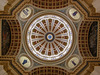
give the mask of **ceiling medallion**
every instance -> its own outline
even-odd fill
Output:
[[[73,35],[70,25],[62,18],[56,15],[45,15],[41,16],[34,20],[30,25],[27,32],[27,43],[30,50],[35,56],[43,60],[56,60],[62,57],[68,53],[72,44],[73,36]]]
[[[69,9],[69,12],[68,12],[71,18],[75,20],[79,20],[81,17],[80,13],[74,8]]]
[[[79,63],[79,58],[75,57],[74,57],[70,59],[68,63],[68,67],[71,68],[72,68],[76,67]]]
[[[26,56],[21,56],[19,59],[20,64],[21,64],[23,67],[28,68],[31,66],[31,62],[29,58]]]
[[[29,18],[32,13],[32,9],[29,7],[27,7],[23,9],[20,13],[20,17],[21,19],[25,19]]]
[[[72,69],[76,67],[77,65],[78,67],[78,65],[80,61],[80,60],[79,56],[74,55],[76,56],[71,56],[66,62],[66,66],[68,66],[68,68]]]

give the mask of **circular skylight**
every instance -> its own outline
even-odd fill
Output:
[[[41,16],[33,21],[30,25],[27,32],[27,43],[30,50],[35,56],[41,59],[46,60],[55,60],[60,58],[64,56],[69,51],[72,44],[72,42],[73,36],[72,31],[69,24],[62,18],[56,15],[44,15],[42,16]]]

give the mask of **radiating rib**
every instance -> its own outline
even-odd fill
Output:
[[[57,41],[55,41],[58,45],[64,49],[65,47],[63,44]]]
[[[51,26],[51,30],[52,32],[54,25],[55,21],[56,20],[52,19]]]
[[[58,22],[56,26],[55,27],[55,28],[53,32],[54,32],[58,29],[61,24],[61,22]]]
[[[45,32],[38,27],[36,25],[35,29],[40,32],[45,33]]]
[[[48,55],[49,47],[49,43],[47,43],[47,48],[46,46],[45,54]]]
[[[56,35],[57,37],[60,36],[68,36],[68,33],[63,33]]]
[[[32,35],[44,36],[43,34],[32,32]]]
[[[42,52],[46,44],[46,41],[39,50],[39,52]]]
[[[56,39],[61,41],[64,42],[68,42],[68,39],[66,39],[56,38]]]
[[[39,23],[41,27],[45,30],[46,33],[47,31],[43,23],[41,22]]]
[[[54,51],[52,45],[53,44],[50,44],[51,48],[51,55],[54,55]]]
[[[44,39],[42,38],[37,38],[30,40],[33,42],[38,41]]]
[[[66,27],[63,27],[57,31],[56,34],[66,29],[64,28]]]
[[[58,53],[60,53],[60,50],[57,45],[53,42],[55,48]]]
[[[47,18],[46,20],[46,25],[49,32],[49,22]]]
[[[42,41],[40,42],[33,46],[36,48],[44,42],[45,41]]]

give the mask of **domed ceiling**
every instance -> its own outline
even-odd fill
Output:
[[[88,1],[84,0],[36,0],[4,0],[0,6],[0,36],[1,34],[0,41],[0,64],[2,69],[0,72],[10,75],[90,75],[93,71],[95,66],[99,66],[100,64],[100,52],[99,54],[100,40],[100,23],[99,25],[100,19],[100,14],[95,12],[96,11],[92,4],[92,0]]]
[[[71,29],[66,21],[65,21],[61,18],[55,15],[44,15],[40,17],[33,21],[29,28],[28,29],[26,37],[27,35],[27,43],[30,49],[33,53],[34,54],[40,58],[44,60],[55,60],[60,58],[68,52],[71,46],[72,42],[72,33]]]

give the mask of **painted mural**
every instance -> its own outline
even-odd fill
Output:
[[[88,36],[89,41],[88,41],[91,54],[95,57],[97,56],[97,39],[98,27],[98,22],[94,21],[96,22],[93,22],[90,28],[89,33],[89,38]]]
[[[11,40],[10,41],[11,37],[11,34],[9,25],[6,20],[2,20],[2,55],[5,55],[9,49]]]

